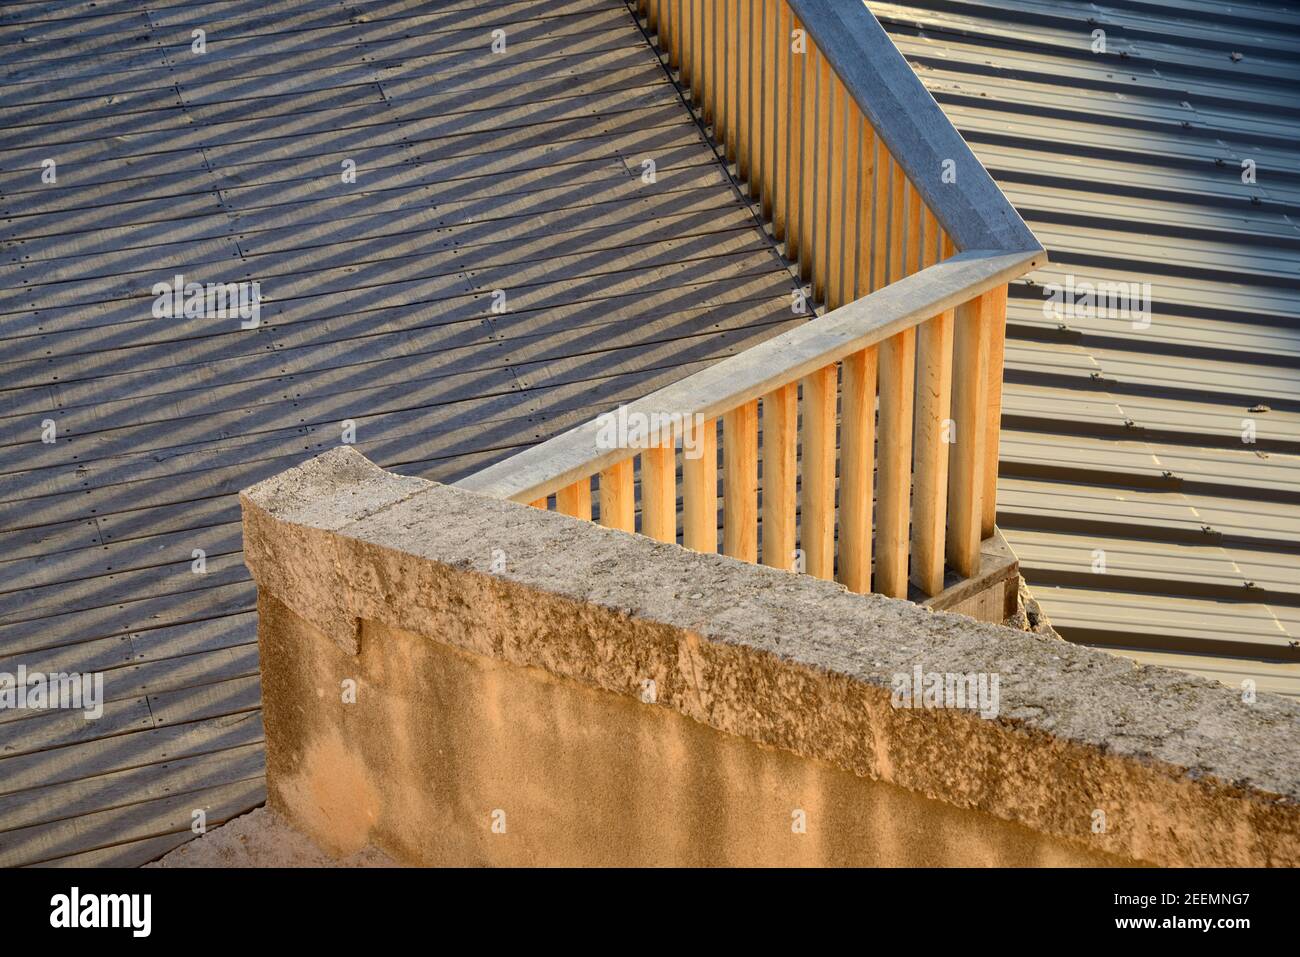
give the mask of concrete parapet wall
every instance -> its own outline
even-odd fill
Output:
[[[853,595],[832,583],[679,548],[549,513],[386,472],[342,448],[249,489],[243,496],[246,558],[258,584],[270,802],[338,854],[372,844],[403,862],[429,864],[1104,864],[1239,865],[1300,863],[1300,707],[1264,693],[1249,704],[1236,691],[1178,672],[1142,667],[1109,654],[876,596]],[[997,677],[996,714],[951,707],[898,707],[900,678],[920,673]]]

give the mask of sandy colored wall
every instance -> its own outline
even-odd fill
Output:
[[[270,803],[334,853],[345,856],[371,844],[405,863],[429,865],[749,865],[980,866],[1117,864],[1124,861],[973,811],[958,809],[832,766],[721,733],[668,709],[595,689],[545,672],[454,649],[423,636],[373,623],[363,624],[360,655],[352,657],[274,598],[259,603],[265,684]],[[345,680],[357,681],[357,701],[343,704],[341,689]]]
[[[698,553],[545,512],[383,472],[347,449],[329,453],[244,493],[245,555],[258,583],[270,790],[277,807],[341,852],[368,841],[399,859],[431,863],[1065,863],[1125,860],[1171,865],[1292,865],[1300,860],[1300,707],[1267,693],[1248,700],[1215,682],[879,596],[856,596],[831,582]],[[898,708],[890,678],[914,670],[999,676],[1001,704],[989,717],[953,707]],[[795,809],[806,812],[807,834],[789,831]],[[505,834],[491,830],[497,810],[504,812]],[[348,681],[355,682],[356,702],[342,700]]]

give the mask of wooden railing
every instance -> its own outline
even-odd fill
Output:
[[[1007,282],[1046,261],[1042,249],[863,4],[855,0],[638,0],[636,10],[715,141],[825,315],[631,404],[622,415],[637,426],[610,443],[610,419],[596,419],[459,482],[463,487],[531,504],[591,520],[596,478],[599,520],[610,527],[636,531],[636,465],[640,466],[640,532],[663,541],[678,542],[677,459],[681,454],[681,544],[700,551],[718,550],[718,450],[721,446],[722,551],[742,560],[788,568],[840,581],[853,590],[906,597],[910,580],[927,596],[942,590],[946,564],[964,578],[978,574],[981,539],[993,534]]]

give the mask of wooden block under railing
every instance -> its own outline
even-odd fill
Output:
[[[641,454],[642,534],[661,542],[676,543],[676,458],[674,445],[666,445],[644,449]]]
[[[792,569],[796,544],[798,415],[798,384],[792,383],[764,395],[762,407],[763,438],[762,515],[762,555],[764,564],[787,570]]]
[[[558,512],[572,517],[590,521],[592,517],[591,484],[590,478],[584,478],[559,490],[556,496]]]
[[[952,408],[956,439],[951,450],[948,505],[947,556],[955,571],[964,577],[972,577],[979,572],[982,515],[982,489],[986,465],[985,450],[987,431],[990,328],[996,293],[988,293],[958,307],[955,315]]]
[[[629,457],[600,473],[599,487],[600,501],[600,522],[604,526],[628,532],[635,532],[635,487],[633,459]]]
[[[740,406],[724,415],[723,438],[724,473],[724,506],[723,537],[725,554],[744,561],[757,562],[757,401],[751,401]]]
[[[707,420],[683,438],[683,544],[687,548],[706,553],[715,553],[717,549],[718,496],[717,491],[717,435],[716,420]],[[688,454],[687,448],[691,446],[695,448]]]
[[[836,418],[838,367],[833,364],[813,373],[803,379],[802,505],[801,512],[802,541],[807,572],[815,577],[831,580],[834,576]]]

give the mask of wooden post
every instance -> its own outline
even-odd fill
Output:
[[[832,100],[834,89],[834,75],[829,62],[819,51],[817,59],[817,121],[815,125],[816,134],[812,155],[814,166],[814,201],[812,223],[814,230],[812,245],[814,260],[812,266],[814,300],[829,304],[828,294],[829,264],[832,258],[830,229],[831,203],[830,177],[834,167],[833,132],[835,121]]]
[[[786,211],[787,221],[785,239],[787,259],[795,263],[802,263],[804,246],[804,184],[803,161],[805,148],[804,129],[807,119],[804,108],[804,89],[809,53],[794,53],[793,33],[803,27],[788,9],[791,29],[786,38],[786,56],[789,70],[788,95],[788,116],[786,178]]]
[[[635,532],[635,495],[633,459],[629,457],[605,470],[600,473],[599,489],[600,499],[600,521],[602,525],[628,532]]]
[[[843,362],[841,409],[841,444],[839,581],[854,592],[865,593],[870,590],[872,562],[872,525],[877,349],[873,347],[848,356]]]
[[[838,367],[832,363],[803,379],[803,469],[801,518],[802,540],[808,574],[828,580],[834,577],[836,415]]]
[[[874,150],[872,185],[872,207],[871,280],[870,291],[876,291],[889,283],[889,271],[890,190],[895,165],[884,142],[878,137],[873,136]]]
[[[835,293],[836,305],[843,305],[859,297],[857,282],[864,238],[859,232],[862,193],[869,187],[863,180],[865,165],[862,153],[864,119],[852,100],[845,96],[845,146],[841,180],[838,184],[841,199],[837,206],[843,225],[838,253],[840,281]]]
[[[815,226],[819,220],[816,214],[815,173],[818,150],[817,134],[818,102],[817,63],[819,55],[810,38],[806,37],[807,50],[801,57],[803,70],[801,80],[802,105],[801,126],[801,143],[799,161],[800,174],[799,227],[799,273],[804,281],[812,279],[815,253]]]
[[[774,86],[772,93],[774,121],[774,136],[773,140],[774,158],[769,176],[772,188],[771,217],[773,236],[778,241],[786,241],[789,186],[787,170],[789,157],[790,127],[793,116],[790,106],[790,48],[791,14],[785,0],[775,0],[775,22],[773,26]]]
[[[879,348],[879,470],[877,494],[876,591],[899,599],[907,596],[912,439],[916,330],[912,327],[884,341]],[[888,215],[888,283],[902,279],[906,272],[908,183],[900,165],[891,158]],[[878,210],[878,221],[885,218]]]
[[[878,176],[877,149],[875,133],[866,118],[861,118],[861,141],[860,168],[857,221],[858,225],[858,237],[855,251],[857,260],[856,297],[862,297],[873,291],[872,278],[872,266],[879,244],[879,239],[874,229],[873,215]]]
[[[982,508],[981,537],[987,539],[993,535],[996,522],[998,465],[1000,451],[1000,430],[1005,350],[1006,320],[1008,288],[1003,286],[989,292],[991,313],[990,318],[986,429],[982,490]]]
[[[591,487],[590,478],[584,478],[565,487],[557,492],[557,511],[563,514],[588,521],[592,519],[591,500]]]
[[[914,444],[911,579],[928,596],[936,595],[943,588],[949,447],[951,438],[950,419],[952,373],[953,311],[947,311],[921,324],[918,331]],[[927,210],[924,219],[925,228],[920,267],[932,266],[938,257],[938,226],[934,216]]]
[[[756,74],[758,86],[762,128],[759,138],[759,173],[761,212],[764,219],[771,221],[775,196],[776,133],[779,128],[777,84],[777,9],[782,0],[760,0],[761,20],[759,31],[759,64]]]
[[[724,7],[722,18],[723,68],[719,75],[724,89],[719,97],[722,104],[722,126],[724,133],[720,140],[725,149],[724,154],[728,162],[737,162],[739,83],[739,66],[738,19],[741,0],[716,0],[717,4]]]
[[[724,415],[724,554],[750,562],[757,562],[757,401],[752,401],[740,406]]]
[[[910,328],[884,341],[879,348],[879,464],[877,498],[876,591],[892,597],[905,598],[907,593],[913,397],[916,335],[915,328]]]
[[[798,385],[791,383],[764,396],[762,408],[763,438],[762,515],[762,560],[765,565],[788,570],[792,568],[796,542]]]
[[[850,143],[849,113],[845,108],[847,93],[837,76],[828,68],[831,89],[830,108],[831,123],[828,140],[830,154],[827,185],[828,207],[828,224],[826,302],[829,311],[844,305],[844,276],[848,195],[845,190],[851,148],[856,149],[856,130]]]
[[[675,449],[671,444],[644,449],[641,454],[642,534],[662,542],[676,543],[676,460]]]
[[[755,0],[741,0],[736,7],[732,29],[735,37],[736,81],[735,160],[738,177],[742,182],[752,180],[753,172],[750,160],[751,144],[755,131],[753,122],[754,106],[754,91],[752,81],[752,6]]]
[[[709,420],[693,433],[688,426],[683,445],[683,545],[698,552],[713,553],[717,552],[717,441],[716,420]],[[686,452],[689,444],[697,445],[698,455]]]
[[[989,333],[995,293],[988,293],[958,307],[954,327],[953,410],[955,440],[951,452],[948,511],[947,552],[949,561],[959,574],[969,578],[979,573],[983,485],[987,423],[989,367]]]

